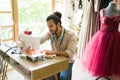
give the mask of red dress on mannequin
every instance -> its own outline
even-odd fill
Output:
[[[95,34],[89,42],[81,58],[81,62],[84,68],[88,70],[87,71],[91,73],[92,75],[101,77],[112,76],[120,76],[120,32],[118,30],[119,25],[120,21],[120,16],[116,16],[111,18],[107,16],[104,15],[104,9],[102,10],[103,14],[102,17],[100,19],[101,23],[101,27],[99,31]]]

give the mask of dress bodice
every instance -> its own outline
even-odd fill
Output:
[[[109,17],[104,15],[104,8],[102,11],[102,15],[100,19],[101,25],[100,31],[103,31],[114,32],[118,31],[118,29],[120,21],[120,15],[118,16],[113,17]]]

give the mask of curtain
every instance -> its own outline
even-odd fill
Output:
[[[109,4],[110,0],[91,0],[89,3],[88,0],[83,0],[83,12],[84,16],[83,14],[83,20],[81,30],[79,36],[79,40],[80,38],[78,45],[78,55],[76,56],[80,57],[84,50],[86,46],[86,45],[91,37],[100,29],[100,19],[99,21],[100,15],[99,17],[100,13],[100,9],[103,8],[104,8]],[[104,4],[106,5],[103,5]]]
[[[83,8],[83,18],[81,28],[79,35],[78,49],[78,55],[76,56],[80,57],[83,52],[85,47],[89,40],[92,36],[94,31],[93,32],[93,27],[96,27],[94,25],[95,21],[94,23],[95,19],[94,21],[95,16],[94,11],[93,1],[91,0],[89,3],[88,0],[83,0],[83,5],[84,3]]]
[[[114,0],[117,4],[119,7],[120,10],[120,0]]]
[[[114,0],[117,4],[119,7],[120,10],[120,0]],[[120,33],[120,23],[119,25],[119,29],[118,29]]]
[[[0,29],[0,46],[2,42],[1,36],[2,32],[1,34],[1,26]]]
[[[77,57],[75,63],[73,64],[72,73],[72,80],[94,80],[97,78],[95,77],[94,77],[86,72],[84,72],[81,70],[79,62],[80,62],[79,59],[80,61],[79,57],[80,58],[86,46],[86,45],[91,38],[94,34],[94,33],[98,31],[99,27],[99,15],[100,11],[99,13],[100,5],[100,1],[98,1],[98,0],[94,2],[94,0],[91,0],[89,3],[88,0],[84,0],[82,1],[83,3],[83,18],[81,28],[79,35],[78,51]],[[95,15],[95,9],[96,7],[96,12],[97,12]],[[97,5],[94,5],[95,4]]]
[[[63,2],[63,8],[64,6],[63,11],[63,22],[66,22],[68,19],[68,17],[72,17],[74,12],[73,10],[72,1],[73,0],[63,0],[64,4]]]
[[[99,26],[100,22],[100,18],[99,20],[100,16],[100,8],[101,0],[97,1],[99,0],[95,0],[95,10],[96,14],[95,21],[95,25],[93,34],[99,30],[100,28],[100,24]]]
[[[93,26],[94,12],[94,8],[92,0],[91,2],[88,2],[88,0],[83,0],[83,18],[81,28],[79,35],[78,51],[77,57],[75,63],[73,64],[72,73],[72,80],[89,80],[89,79],[85,79],[85,77],[89,77],[88,76],[90,77],[89,74],[87,74],[83,72],[82,71],[79,64],[79,59],[84,50],[85,47],[90,38],[91,38],[93,30],[92,32],[92,28]],[[83,73],[84,74],[87,76],[84,77]],[[91,79],[94,80],[92,77]]]

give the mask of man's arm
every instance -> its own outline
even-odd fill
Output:
[[[44,50],[40,52],[45,52],[49,55],[56,54],[58,56],[60,56],[69,57],[67,53],[65,52],[60,52],[47,50]]]
[[[52,51],[46,50],[42,51],[45,52],[50,55],[53,54],[55,54],[59,56],[63,56],[69,58],[73,58],[74,54],[76,53],[77,45],[77,37],[74,35],[73,34],[68,42],[67,48],[66,51],[59,52],[57,51]]]
[[[48,32],[44,34],[39,37],[40,43],[41,44],[42,44],[46,41],[50,39],[51,39],[51,35],[50,32]]]
[[[69,57],[67,53],[68,52],[57,52],[53,51],[53,54],[56,54],[58,56],[63,56],[69,58]]]
[[[71,37],[68,42],[67,49],[63,52],[59,52],[55,54],[63,56],[70,58],[74,58],[73,57],[76,52],[77,48],[77,37],[73,34],[72,33]]]

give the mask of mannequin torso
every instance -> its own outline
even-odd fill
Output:
[[[115,2],[110,2],[107,8],[104,9],[104,15],[112,18],[112,17],[119,16],[120,14],[120,10],[119,12],[116,8],[117,6]],[[101,9],[100,14],[101,18],[103,13]]]

